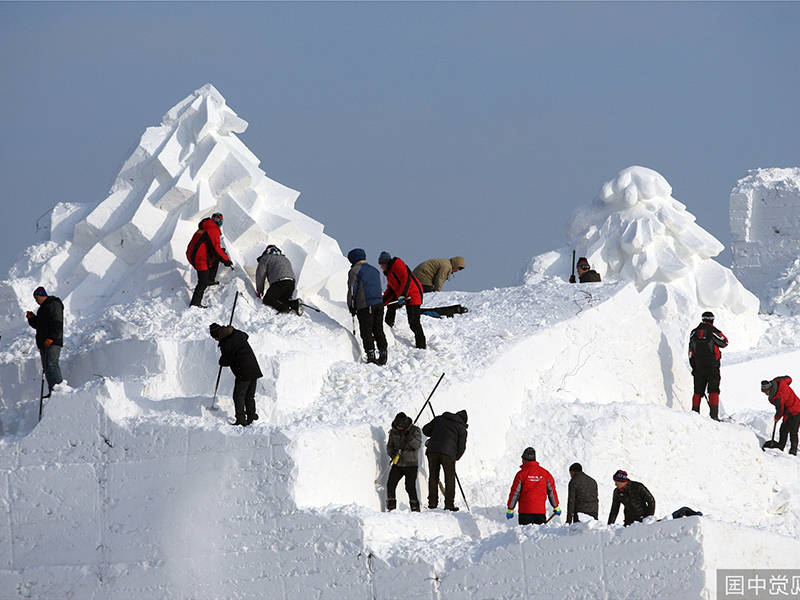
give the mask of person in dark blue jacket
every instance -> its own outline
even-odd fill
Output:
[[[461,410],[455,414],[446,412],[436,417],[422,428],[422,433],[429,438],[426,444],[426,454],[429,466],[429,485],[428,508],[435,509],[438,505],[438,489],[440,468],[444,470],[445,485],[444,496],[444,509],[451,511],[460,510],[454,505],[455,491],[455,479],[456,475],[455,462],[461,458],[465,451],[467,438],[467,424],[468,416],[466,410]]]
[[[63,345],[64,309],[63,303],[58,297],[48,295],[44,287],[39,286],[32,294],[39,307],[36,314],[31,311],[26,311],[26,317],[30,326],[36,329],[36,345],[40,352],[44,374],[48,384],[48,393],[44,398],[49,398],[55,385],[62,383],[63,379],[59,364],[60,351]]]
[[[248,341],[248,334],[229,326],[221,326],[216,323],[212,323],[209,328],[211,337],[217,340],[221,355],[218,365],[230,367],[235,377],[233,396],[236,420],[233,425],[247,426],[259,418],[256,412],[255,396],[257,380],[263,376],[255,355]]]
[[[388,355],[386,338],[383,329],[383,319],[384,313],[381,278],[378,270],[366,262],[366,252],[359,247],[348,252],[348,259],[352,266],[348,274],[348,282],[347,303],[351,313],[358,318],[360,334],[367,357],[367,362],[382,365],[386,364]],[[378,355],[374,349],[377,342]]]

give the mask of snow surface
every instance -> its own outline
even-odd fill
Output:
[[[403,317],[389,334],[389,363],[384,367],[365,364],[344,303],[346,259],[320,226],[292,208],[297,195],[264,177],[252,155],[235,137],[246,125],[208,85],[169,111],[160,127],[149,129],[121,170],[108,198],[91,207],[59,204],[51,215],[51,239],[26,250],[1,286],[4,341],[0,354],[0,491],[5,516],[0,525],[0,590],[9,598],[613,598],[714,598],[717,568],[799,568],[800,557],[800,460],[760,446],[771,434],[772,409],[759,389],[760,379],[789,373],[797,362],[800,319],[758,315],[755,298],[711,258],[719,247],[677,200],[660,174],[634,166],[603,187],[593,207],[578,210],[569,225],[570,239],[605,277],[601,284],[567,284],[571,253],[566,248],[533,259],[525,271],[525,285],[475,293],[445,292],[426,295],[425,306],[462,303],[470,312],[451,319],[424,319],[429,348],[419,351]],[[404,490],[398,489],[399,510],[381,513],[385,497],[374,481],[386,469],[385,435],[396,412],[416,415],[442,372],[446,375],[431,402],[437,412],[466,409],[470,416],[469,441],[457,469],[471,512],[457,496],[462,511],[409,513]],[[567,526],[557,516],[547,526],[522,528],[504,518],[504,504],[523,449],[531,444],[555,478],[563,507],[567,502],[568,465],[578,460],[599,483],[601,520]],[[232,324],[248,333],[264,373],[256,398],[260,420],[247,428],[232,428],[231,374],[224,371],[216,411],[210,411],[219,351],[207,332],[208,323],[227,321],[236,291],[241,292]],[[731,343],[724,357],[722,403],[730,422],[717,423],[690,412],[691,380],[685,355],[688,332],[710,306]],[[40,364],[23,311],[36,308],[30,293],[40,283],[65,300],[67,319],[62,369],[68,382],[56,389],[37,424]],[[220,209],[226,214],[223,232],[238,267],[207,292],[208,310],[187,307],[193,282],[182,253],[200,217]],[[258,305],[249,275],[266,241],[282,246],[300,273],[302,297],[324,311],[297,318]],[[621,467],[648,486],[658,502],[655,518],[628,528],[604,525],[613,486],[611,475]],[[686,504],[706,516],[672,520],[669,513]],[[418,485],[426,497],[424,460]]]

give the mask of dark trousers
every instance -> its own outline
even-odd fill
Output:
[[[63,380],[59,364],[59,359],[61,350],[61,346],[51,345],[47,348],[39,348],[43,368],[43,372],[47,381],[49,391],[52,392],[54,386],[62,382]]]
[[[540,525],[546,523],[546,514],[526,513],[518,513],[518,519],[519,525],[524,525],[535,524]]]
[[[249,422],[253,420],[256,414],[255,395],[257,384],[257,380],[248,381],[236,378],[233,393],[233,400],[235,408],[235,414],[237,422]]]
[[[717,366],[717,368],[701,372],[695,368],[694,377],[694,393],[702,397],[705,393],[707,388],[709,394],[720,394],[720,383],[721,379],[720,370]]]
[[[422,284],[422,287],[423,293],[433,293],[435,290],[433,286],[431,285]]]
[[[780,449],[784,451],[788,437],[791,441],[789,453],[795,455],[797,454],[798,446],[798,429],[800,426],[800,413],[783,419],[780,429],[780,435],[778,444]]]
[[[368,352],[375,349],[375,343],[381,351],[387,350],[387,341],[383,329],[383,323],[384,309],[381,303],[357,310],[357,315],[359,326],[359,330],[365,352]]]
[[[295,289],[295,281],[290,279],[286,279],[277,281],[269,286],[263,298],[263,303],[272,307],[282,313],[289,312],[293,310],[291,298]]]
[[[408,323],[411,330],[415,336],[415,344],[418,349],[426,349],[426,338],[420,321],[421,311],[421,305],[414,306],[406,304],[406,308]],[[391,327],[395,324],[396,305],[392,305],[387,308],[385,322]]]
[[[444,508],[450,508],[454,507],[455,490],[455,478],[456,474],[455,463],[455,458],[442,453],[428,451],[426,455],[428,459],[429,470],[428,488],[429,486],[428,502],[429,508],[435,508],[438,506],[439,492],[438,486],[439,482],[440,468],[444,471],[444,477],[445,481],[444,486]]]
[[[396,487],[401,479],[405,477],[405,489],[408,495],[410,505],[412,509],[419,506],[419,501],[416,486],[418,467],[414,466],[401,467],[394,464],[390,470],[387,483],[387,507],[395,508],[396,502]]]
[[[197,275],[198,281],[189,306],[201,306],[204,293],[210,282],[215,281],[219,265],[218,261],[214,261],[213,265],[208,270],[197,271]]]

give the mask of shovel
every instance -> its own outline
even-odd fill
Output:
[[[779,443],[775,441],[774,437],[777,424],[777,421],[774,421],[772,436],[772,439],[765,442],[762,447],[762,450],[779,448]]]

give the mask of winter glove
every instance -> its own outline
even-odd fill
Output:
[[[576,279],[574,275],[571,275],[569,279],[569,283],[576,283]]]
[[[398,307],[402,307],[403,306],[405,301],[405,297],[404,296],[400,296],[397,300],[397,305]]]
[[[31,319],[35,317],[35,314],[31,311],[26,311],[26,317],[27,319]]]
[[[46,339],[43,343],[44,348],[48,348],[52,345],[53,341],[52,339]]]
[[[554,508],[553,511],[556,516],[560,516],[562,513],[560,506],[558,506]]]
[[[231,260],[224,261],[224,266],[228,267],[233,268],[233,264]]]
[[[514,515],[514,510],[512,509],[507,509],[506,512],[506,518],[508,519],[512,519]]]

